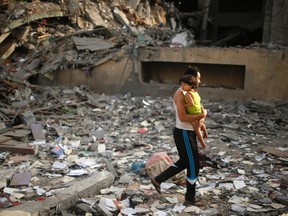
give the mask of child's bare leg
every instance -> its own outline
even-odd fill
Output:
[[[206,144],[204,141],[204,139],[202,135],[201,130],[199,126],[195,125],[195,122],[192,122],[192,125],[199,140],[203,148],[204,149],[205,149],[207,145]]]
[[[203,124],[202,123],[201,130],[203,133],[203,138],[208,138],[208,133],[205,125]]]

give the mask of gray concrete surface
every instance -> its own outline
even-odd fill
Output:
[[[101,172],[97,172],[91,176],[75,182],[70,186],[60,191],[56,192],[54,196],[49,197],[44,201],[34,201],[26,202],[21,205],[0,211],[0,216],[46,216],[50,216],[55,215],[56,211],[59,212],[68,209],[77,203],[80,198],[93,196],[99,193],[101,189],[109,187],[113,184],[115,177],[111,172],[105,170]]]

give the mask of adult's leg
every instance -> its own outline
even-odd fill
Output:
[[[155,180],[159,183],[163,182],[177,174],[186,168],[187,168],[188,164],[187,160],[188,161],[185,144],[183,133],[183,130],[176,128],[174,128],[173,133],[174,141],[176,145],[178,152],[179,156],[179,160],[169,167],[164,171],[162,173],[155,177]]]
[[[160,174],[153,179],[159,184],[165,181],[183,170],[187,167],[187,171],[186,184],[187,188],[186,189],[185,200],[192,203],[195,202],[196,188],[196,182],[198,178],[199,172],[199,167],[198,148],[197,144],[196,135],[194,131],[182,130],[175,128],[173,132],[174,139],[178,152],[179,156],[179,160]]]
[[[187,160],[188,165],[187,170],[186,189],[185,200],[188,201],[193,202],[195,201],[196,189],[196,182],[198,178],[199,172],[199,167],[198,148],[197,143],[196,136],[195,132],[191,131],[183,131],[184,141],[186,149],[188,162]]]

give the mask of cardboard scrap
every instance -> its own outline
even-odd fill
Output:
[[[268,153],[269,153],[276,156],[284,158],[288,158],[288,152],[282,151],[274,147],[268,146],[265,147],[261,150]]]
[[[34,139],[35,140],[45,140],[45,135],[43,131],[42,126],[40,123],[33,123],[32,125],[31,123],[31,128]]]
[[[14,173],[14,174],[9,185],[10,187],[17,186],[28,186],[32,177],[32,174],[30,173]]]

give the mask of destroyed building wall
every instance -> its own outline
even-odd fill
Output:
[[[288,94],[287,89],[288,77],[286,73],[288,66],[287,56],[288,50],[283,50],[273,51],[265,49],[213,48],[176,48],[172,49],[166,48],[161,48],[156,51],[151,49],[139,48],[137,53],[136,72],[138,76],[134,76],[134,80],[127,81],[126,85],[123,91],[137,87],[137,91],[132,92],[135,94],[140,93],[154,95],[170,95],[181,77],[188,64],[196,64],[202,72],[202,86],[200,90],[206,98],[229,99],[254,99],[277,100],[288,100]],[[160,63],[159,68],[154,69],[160,71],[154,75],[150,79],[143,82],[143,78],[148,71],[143,70],[143,65],[149,63],[155,63],[153,67],[157,67],[156,63]],[[231,86],[225,88],[226,82],[231,82]],[[225,72],[221,69],[221,64],[223,69],[228,68]],[[216,84],[215,79],[219,79]],[[140,80],[138,84],[137,79]]]
[[[124,85],[124,83],[128,78],[133,70],[133,62],[129,59],[126,58],[119,61],[110,61],[108,62],[93,68],[89,71],[84,72],[83,70],[77,69],[69,69],[60,71],[52,74],[52,80],[46,78],[42,76],[38,79],[38,84],[43,85],[64,86],[62,87],[72,88],[76,86],[84,85],[91,90],[102,93],[109,94],[114,94],[118,92],[120,87]]]
[[[288,44],[288,0],[267,0],[266,3],[265,18],[264,27],[263,38],[263,42],[268,43],[275,43],[279,44],[286,45]]]
[[[288,66],[287,56],[288,50],[270,50],[266,49],[216,48],[199,47],[191,48],[156,48],[139,47],[134,51],[135,55],[123,59],[119,61],[109,61],[92,69],[89,72],[77,69],[72,69],[60,71],[53,73],[54,78],[48,82],[43,79],[39,79],[41,85],[57,85],[72,88],[78,85],[84,85],[88,88],[95,91],[107,94],[129,93],[134,96],[150,95],[153,96],[170,96],[177,86],[179,79],[188,65],[194,64],[199,67],[202,72],[202,85],[199,90],[206,98],[215,99],[242,99],[283,100],[288,100],[287,84],[288,82],[288,77],[286,73]]]

